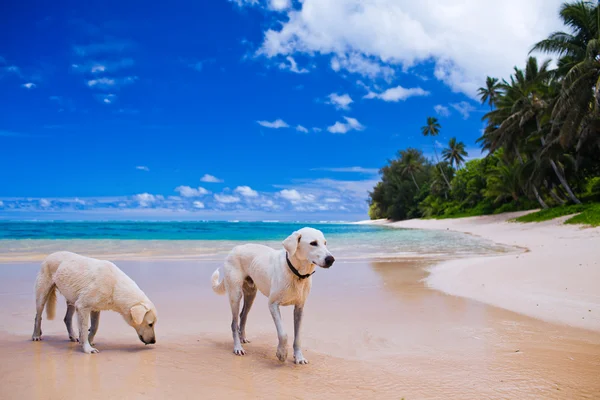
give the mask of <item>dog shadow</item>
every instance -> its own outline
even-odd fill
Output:
[[[233,353],[233,342],[220,340],[213,338],[205,338],[203,341],[212,348],[223,353],[223,357],[229,355],[232,359],[237,360],[243,363],[251,363],[256,366],[270,370],[276,371],[289,366],[305,368],[311,364],[299,366],[294,363],[292,348],[288,349],[288,357],[285,362],[281,362],[276,356],[277,344],[267,343],[257,339],[243,345],[247,353],[243,356],[238,356]]]
[[[95,347],[102,353],[139,353],[152,350],[152,347],[143,345],[119,343],[99,341],[95,340]],[[54,350],[66,350],[77,351],[84,354],[79,343],[80,342],[72,342],[69,338],[56,335],[52,335],[48,336],[44,335],[39,343],[42,346],[49,346]]]

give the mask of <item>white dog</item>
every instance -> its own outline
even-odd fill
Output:
[[[35,283],[36,301],[36,315],[32,340],[37,341],[41,340],[41,323],[44,306],[46,306],[47,318],[51,320],[55,317],[56,297],[56,288],[67,300],[67,311],[64,320],[71,341],[79,341],[85,353],[99,353],[93,346],[93,340],[98,328],[100,312],[106,310],[112,310],[121,314],[127,323],[135,329],[140,340],[146,344],[155,344],[154,326],[157,320],[157,313],[153,304],[133,280],[111,262],[86,257],[70,252],[57,252],[48,256],[43,262]],[[79,327],[79,339],[75,338],[72,328],[73,312],[77,312]],[[88,331],[90,317],[91,315],[91,327]]]
[[[250,244],[236,246],[229,254],[222,268],[217,269],[212,276],[212,288],[218,294],[228,293],[232,312],[232,328],[235,355],[245,355],[242,343],[248,343],[245,331],[247,317],[256,295],[257,289],[269,299],[269,308],[276,326],[279,342],[276,354],[279,360],[283,362],[287,359],[287,335],[284,330],[280,313],[279,306],[294,305],[294,359],[296,364],[308,364],[301,351],[300,328],[304,304],[311,288],[311,277],[317,265],[324,268],[329,268],[335,260],[326,247],[326,241],[322,232],[312,228],[301,228],[283,241],[283,250],[275,250],[264,245]],[[243,295],[244,304],[238,321],[239,307]]]

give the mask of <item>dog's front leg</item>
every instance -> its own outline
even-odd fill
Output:
[[[294,362],[297,364],[308,364],[308,360],[305,359],[302,353],[301,347],[300,332],[301,323],[303,312],[303,306],[296,305],[294,309],[294,341],[293,345],[294,353]]]
[[[94,339],[98,329],[99,325],[100,311],[92,311],[91,314],[91,326],[89,332],[88,339],[92,347],[93,345],[94,347]]]
[[[287,335],[284,330],[279,307],[279,303],[274,301],[269,301],[269,308],[275,324],[278,336],[279,342],[276,354],[278,359],[283,362],[287,359]]]
[[[88,337],[89,333],[88,328],[89,330],[90,309],[78,307],[76,306],[79,328],[79,341],[82,346],[83,351],[88,354],[97,353],[99,351],[90,345]]]

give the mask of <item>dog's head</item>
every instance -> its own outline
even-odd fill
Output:
[[[132,307],[129,311],[129,317],[128,322],[136,331],[140,340],[146,344],[152,344],[156,343],[155,333],[154,328],[157,321],[157,315],[155,307],[152,303],[141,303]]]
[[[283,241],[283,245],[288,253],[289,257],[295,257],[300,260],[307,260],[314,264],[324,268],[329,268],[334,263],[335,259],[327,248],[327,242],[322,232],[312,228],[305,227],[293,233]]]

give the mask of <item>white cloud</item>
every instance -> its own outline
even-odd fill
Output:
[[[245,197],[258,197],[258,192],[252,189],[248,186],[237,186],[239,187],[235,188],[234,192],[239,194]]]
[[[391,80],[395,73],[394,69],[388,66],[382,65],[380,62],[374,61],[368,57],[357,53],[352,53],[348,55],[339,54],[331,58],[330,67],[337,72],[345,70],[351,73],[354,73],[373,79],[381,77],[387,81]]]
[[[225,204],[228,204],[240,202],[240,198],[234,196],[222,194],[215,194],[214,197],[217,202]]]
[[[289,126],[286,122],[280,119],[278,119],[272,122],[261,120],[263,121],[257,121],[258,124],[264,127],[269,128],[275,129],[284,128],[288,128]]]
[[[0,207],[4,207],[4,202],[0,200]]]
[[[283,62],[279,64],[279,68],[283,70],[288,70],[295,73],[300,74],[304,74],[309,72],[307,69],[303,68],[298,68],[298,66],[296,62],[293,57],[289,56],[285,59],[289,62],[287,63]]]
[[[381,93],[370,92],[363,97],[367,99],[372,99],[376,98],[388,102],[393,102],[404,101],[411,97],[420,96],[428,96],[430,93],[426,91],[419,87],[413,88],[405,88],[401,86],[396,86],[398,87],[390,88]]]
[[[124,58],[114,61],[104,60],[100,61],[96,60],[88,61],[77,63],[71,65],[71,71],[78,73],[90,73],[95,74],[109,72],[113,72],[131,67],[135,64],[132,58]]]
[[[313,132],[321,132],[322,130],[323,129],[316,127],[314,127],[312,128]]]
[[[267,30],[259,53],[269,57],[293,55],[299,53],[309,55],[331,55],[334,60],[331,67],[344,70],[343,61],[354,56],[369,60],[381,67],[398,68],[408,71],[420,63],[433,62],[435,66],[435,77],[444,82],[455,92],[462,92],[476,99],[477,88],[483,85],[486,76],[507,77],[512,71],[513,66],[522,64],[533,43],[546,37],[549,33],[563,28],[558,18],[558,9],[564,0],[516,0],[494,1],[468,0],[447,0],[441,3],[437,0],[410,1],[388,0],[306,0],[298,2],[299,8],[289,10],[276,27]]]
[[[205,174],[200,180],[202,181],[200,182],[213,183],[220,183],[224,181],[214,176],[209,174]]]
[[[229,1],[234,3],[239,7],[241,7],[249,5],[258,5],[260,1],[256,0],[229,0]]]
[[[114,87],[118,87],[122,85],[129,84],[133,83],[138,80],[138,76],[129,76],[124,78],[120,79],[101,77],[103,78],[92,79],[87,81],[86,84],[91,88],[105,89],[109,89]]]
[[[434,108],[435,112],[439,115],[443,117],[446,117],[450,115],[450,111],[449,111],[448,107],[441,105],[435,105]]]
[[[463,102],[450,104],[451,108],[452,107],[463,116],[463,119],[468,119],[470,115],[471,112],[475,111],[475,107],[469,103],[465,101],[461,101]]]
[[[311,202],[315,201],[316,197],[312,194],[302,194],[295,189],[284,189],[278,193],[280,197],[294,204],[302,203]]]
[[[272,11],[279,12],[284,12],[292,7],[292,0],[263,0],[267,9]],[[239,7],[250,6],[256,6],[262,3],[258,0],[228,0],[234,3]]]
[[[349,109],[349,105],[353,102],[352,98],[347,94],[339,95],[336,93],[332,93],[328,96],[329,100],[328,104],[333,104],[336,108],[341,109],[347,110]]]
[[[46,199],[43,198],[39,200],[39,205],[44,208],[50,207],[52,202]]]
[[[291,8],[292,4],[291,0],[269,0],[269,4],[268,6],[270,10],[281,12],[287,10]]]
[[[96,98],[101,102],[105,104],[112,104],[116,101],[117,97],[116,95],[112,94],[107,94],[103,95],[97,95]]]
[[[100,78],[96,79],[92,79],[87,81],[87,85],[90,87],[106,88],[114,86],[116,83],[115,79],[109,78]]]
[[[138,194],[134,196],[134,199],[138,202],[141,207],[147,207],[151,205],[157,200],[156,196],[153,195],[148,193],[141,193],[143,194]]]
[[[203,187],[193,188],[189,186],[179,186],[175,188],[175,191],[179,193],[181,197],[189,198],[194,197],[198,197],[209,194],[210,192],[204,188]]]
[[[105,72],[106,70],[106,66],[104,65],[96,64],[91,67],[91,72],[94,73],[101,72]]]
[[[193,204],[194,208],[200,209],[204,209],[205,207],[204,203],[199,201],[194,201]]]
[[[27,82],[29,83],[22,84],[21,86],[27,89],[31,89],[36,88],[37,85],[31,82]]]
[[[312,170],[317,170],[335,172],[361,173],[368,174],[377,174],[379,170],[376,168],[366,168],[358,166],[357,166],[352,167],[330,168],[315,168]]]
[[[308,129],[301,125],[298,125],[296,128],[296,130],[300,132],[307,133],[309,132]]]
[[[331,133],[344,134],[352,130],[356,130],[360,131],[366,128],[361,124],[356,119],[348,117],[344,117],[346,123],[341,122],[337,122],[332,126],[328,127],[327,130]]]
[[[150,171],[148,167],[146,166],[136,166],[135,168],[138,170],[149,172]]]

